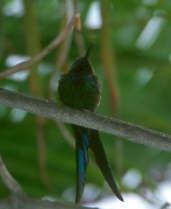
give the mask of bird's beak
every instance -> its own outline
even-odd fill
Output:
[[[93,45],[94,44],[90,43],[86,53],[85,55],[86,56],[84,57],[88,59],[90,55],[91,50]]]

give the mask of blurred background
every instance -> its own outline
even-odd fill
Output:
[[[66,39],[40,62],[25,70],[14,74],[0,81],[0,87],[60,102],[57,95],[57,87],[60,74],[68,71],[72,63],[78,56],[83,55],[91,42],[93,42],[93,47],[91,55],[91,62],[102,86],[102,98],[98,113],[114,117],[150,128],[171,134],[171,115],[170,111],[171,103],[170,93],[171,85],[171,0],[127,0],[123,1],[117,0],[103,0],[99,1],[87,0],[50,0],[46,1],[38,0],[1,0],[0,5],[0,73],[13,66],[34,56],[49,44],[60,32],[71,18],[73,14],[79,12],[82,26],[80,32],[76,29],[68,35]],[[76,172],[72,133],[69,126],[39,117],[26,112],[1,106],[0,111],[0,152],[10,172],[23,187],[26,193],[31,196],[58,199],[64,201],[74,201],[75,193],[75,180]],[[101,138],[104,145],[113,171],[118,181],[126,203],[121,203],[115,198],[95,164],[92,155],[88,170],[83,202],[88,205],[94,205],[103,208],[134,208],[158,208],[170,199],[171,189],[171,168],[170,153],[133,143],[101,132]],[[0,197],[6,197],[9,193],[0,181]]]

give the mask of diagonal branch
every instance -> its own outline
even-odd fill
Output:
[[[11,192],[11,196],[7,199],[3,199],[5,200],[0,199],[0,209],[7,209],[11,208],[16,209],[20,208],[25,209],[31,208],[34,209],[88,209],[88,207],[84,207],[80,205],[70,204],[54,201],[45,200],[41,199],[34,199],[27,196],[26,196],[21,187],[18,183],[12,176],[7,169],[3,161],[1,155],[0,157],[0,176],[2,180],[2,181],[10,191]]]
[[[9,106],[13,108],[18,108],[43,117],[52,119],[58,121],[79,125],[85,127],[94,129],[115,135],[119,137],[125,138],[133,142],[143,144],[149,146],[155,147],[162,150],[171,151],[171,136],[167,134],[156,131],[146,128],[142,126],[135,125],[131,123],[100,115],[87,111],[81,111],[70,108],[66,106],[51,102],[47,100],[39,99],[34,97],[11,91],[0,89],[0,105]]]
[[[11,192],[13,194],[22,194],[24,197],[24,193],[22,189],[15,179],[12,176],[8,171],[3,161],[1,155],[0,158],[0,176],[2,180],[2,181]]]
[[[0,74],[0,80],[1,80],[12,74],[23,70],[28,68],[34,64],[34,63],[38,62],[44,57],[53,49],[66,38],[68,34],[72,31],[74,23],[74,18],[72,18],[70,22],[69,22],[61,33],[42,51],[34,57],[33,58],[29,60],[16,65],[10,69],[1,73]]]

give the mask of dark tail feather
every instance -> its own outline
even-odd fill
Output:
[[[106,155],[104,148],[100,140],[98,131],[92,130],[90,132],[91,139],[89,143],[90,143],[90,147],[94,153],[95,159],[105,179],[108,183],[115,195],[122,201],[124,201],[118,188],[113,177]]]
[[[73,128],[76,139],[76,157],[77,173],[76,193],[76,197],[75,202],[78,203],[80,202],[83,192],[84,188],[86,174],[86,170],[88,163],[88,130],[84,128],[78,126],[74,126],[73,124]]]

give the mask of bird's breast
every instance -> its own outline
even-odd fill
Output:
[[[98,82],[97,77],[93,75],[87,75],[85,76],[72,74],[70,75],[68,74],[63,76],[59,83],[59,96],[63,103],[71,107],[78,109],[87,109],[93,111],[95,110],[98,105],[100,101],[100,86]]]

